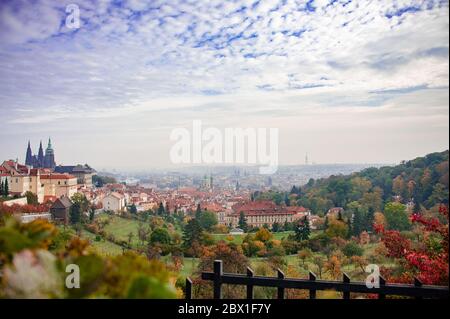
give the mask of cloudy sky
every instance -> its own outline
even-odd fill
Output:
[[[15,158],[24,161],[26,145],[29,139],[36,150],[40,139],[52,137],[57,163],[88,163],[98,168],[146,168],[170,166],[169,150],[173,143],[169,138],[172,129],[182,127],[191,128],[193,120],[202,120],[204,127],[279,127],[279,160],[282,165],[304,163],[305,152],[316,163],[391,163],[449,148],[449,90],[449,1],[283,0],[208,1],[204,0],[134,1],[0,1],[0,159]],[[66,24],[66,5],[77,4],[80,10],[80,29],[69,29]]]

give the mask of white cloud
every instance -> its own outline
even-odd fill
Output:
[[[385,118],[376,122],[382,132],[394,110],[399,110],[402,118],[426,121],[423,112],[427,111],[426,124],[436,128],[437,145],[448,146],[447,124],[441,124],[448,116],[448,93],[440,88],[448,88],[448,4],[428,5],[430,1],[351,1],[338,1],[330,5],[328,1],[313,1],[314,13],[305,9],[306,1],[261,1],[252,9],[256,1],[129,1],[119,7],[107,2],[76,1],[81,10],[82,27],[74,32],[63,27],[65,2],[40,1],[0,3],[0,107],[11,134],[23,138],[19,125],[27,124],[30,132],[54,125],[64,134],[73,133],[78,122],[84,119],[93,126],[84,128],[86,133],[97,134],[100,126],[111,136],[120,133],[112,124],[146,132],[148,128],[141,120],[149,118],[154,128],[182,123],[186,120],[202,116],[220,126],[231,121],[264,125],[278,118],[282,119],[276,124],[288,128],[291,122],[308,118],[308,125],[320,127],[325,115],[340,116],[347,113],[349,121],[343,121],[350,131],[355,120],[364,122],[364,116]],[[360,146],[352,146],[349,133],[344,154],[355,154]],[[323,134],[316,134],[319,146],[325,143]],[[297,157],[286,152],[286,162],[292,161]],[[372,93],[397,89],[397,94]],[[436,107],[427,108],[429,100],[434,100]],[[357,135],[372,138],[373,131],[362,134]],[[412,146],[417,153],[426,146]],[[28,109],[34,112],[18,112],[19,109]],[[411,97],[418,100],[410,107]],[[326,161],[326,155],[322,154],[319,161]],[[403,132],[411,132],[409,123]],[[295,144],[295,138],[285,144]],[[424,134],[425,126],[418,130]],[[126,120],[135,124],[120,123]],[[421,8],[417,11],[408,8]]]

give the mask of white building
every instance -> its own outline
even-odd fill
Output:
[[[112,211],[116,213],[120,213],[120,212],[124,211],[126,205],[125,196],[121,194],[116,192],[112,192],[103,198],[102,202],[103,206],[103,210],[108,211]]]

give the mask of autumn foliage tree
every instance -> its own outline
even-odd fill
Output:
[[[198,273],[206,271],[212,272],[213,268],[214,260],[222,260],[223,264],[223,271],[229,273],[244,273],[249,265],[249,259],[244,255],[241,247],[232,243],[227,244],[225,241],[219,241],[215,246],[203,247],[203,250],[200,255],[200,262],[198,266]],[[210,284],[198,279],[194,279],[195,289],[194,293],[196,298],[211,298],[212,288]],[[223,288],[223,293],[225,298],[243,298],[243,291],[242,287],[231,285]]]
[[[387,255],[396,259],[402,264],[403,271],[401,276],[390,276],[389,280],[399,282],[410,282],[415,277],[425,284],[438,285],[448,285],[449,276],[448,259],[448,238],[449,234],[448,221],[448,207],[442,205],[438,211],[447,221],[446,225],[437,218],[426,218],[419,214],[413,214],[410,222],[421,225],[423,234],[424,241],[419,243],[414,242],[400,234],[398,230],[387,230],[380,224],[376,225],[375,229],[381,235],[381,239],[387,249]],[[431,244],[433,238],[439,238],[439,245]]]

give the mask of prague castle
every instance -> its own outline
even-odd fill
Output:
[[[87,164],[82,165],[56,166],[55,159],[55,155],[50,138],[44,153],[41,141],[37,155],[33,155],[29,141],[28,144],[25,161],[25,165],[19,164],[18,159],[0,162],[0,182],[8,184],[8,192],[10,196],[23,197],[28,191],[36,195],[39,203],[43,203],[49,201],[53,201],[64,196],[69,198],[82,188],[86,189],[92,187],[92,177],[97,172]]]
[[[35,168],[48,168],[53,169],[56,167],[54,151],[51,144],[51,139],[49,138],[47,147],[45,151],[45,156],[44,154],[41,140],[38,153],[38,155],[33,155],[31,148],[29,141],[26,153],[26,158],[25,165]]]

